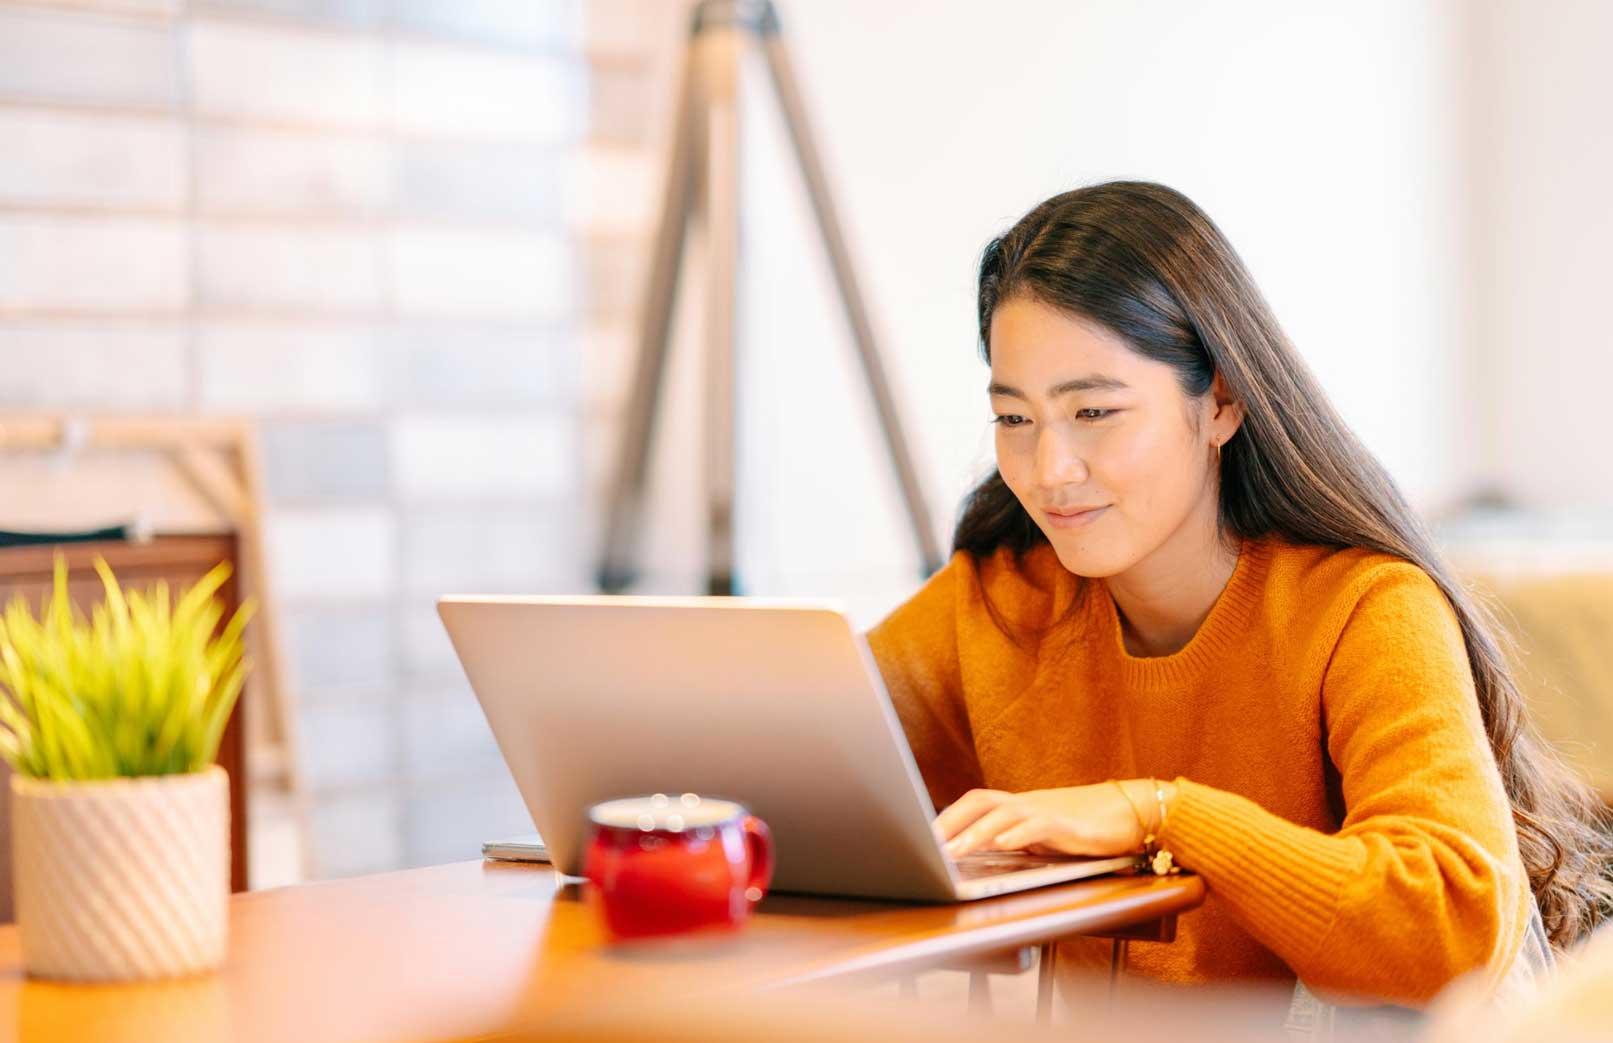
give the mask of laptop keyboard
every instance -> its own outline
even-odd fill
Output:
[[[981,852],[954,859],[953,863],[962,879],[967,880],[997,875],[1004,873],[1045,867],[1056,863],[1052,860],[1034,855],[998,852]]]

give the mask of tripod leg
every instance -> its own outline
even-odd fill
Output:
[[[735,401],[736,393],[735,341],[738,288],[740,121],[738,83],[741,37],[733,28],[717,28],[697,37],[702,94],[707,104],[704,123],[706,149],[703,211],[708,241],[709,289],[706,332],[708,376],[705,399],[706,416],[705,475],[708,509],[708,594],[726,595],[734,592]]]
[[[635,376],[613,479],[606,533],[597,578],[601,590],[618,593],[632,583],[636,574],[633,543],[638,532],[646,486],[650,449],[671,337],[671,322],[692,203],[699,178],[695,94],[698,87],[692,43],[682,71],[660,218],[651,265],[642,304]]]
[[[764,49],[771,77],[808,191],[887,444],[894,465],[926,576],[939,569],[943,562],[926,509],[920,481],[903,434],[876,345],[871,324],[855,276],[821,162],[810,133],[804,106],[781,35],[774,31],[763,35]]]

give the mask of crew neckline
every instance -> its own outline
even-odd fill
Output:
[[[1182,683],[1212,666],[1245,632],[1262,593],[1273,547],[1266,538],[1245,539],[1234,570],[1202,624],[1183,648],[1162,657],[1135,656],[1126,649],[1120,616],[1106,581],[1098,580],[1093,585],[1099,631],[1118,665],[1121,676],[1128,685],[1146,688],[1159,688]]]

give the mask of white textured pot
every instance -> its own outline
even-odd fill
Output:
[[[226,772],[215,766],[198,773],[85,782],[57,782],[12,776],[12,809],[15,900],[24,966],[31,976],[78,981],[132,981],[190,975],[218,968],[225,955],[229,888],[229,804]]]

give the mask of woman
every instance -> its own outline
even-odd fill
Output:
[[[939,815],[935,825],[952,853],[1017,849],[1096,856],[1145,851],[1201,874],[1209,889],[1205,906],[1182,920],[1175,944],[1131,947],[1128,974],[1166,981],[1297,980],[1330,997],[1418,1006],[1456,976],[1479,970],[1497,982],[1516,964],[1533,919],[1561,947],[1584,935],[1609,907],[1609,840],[1593,800],[1530,734],[1492,622],[1455,580],[1389,477],[1334,412],[1217,227],[1185,196],[1154,183],[1114,181],[1048,199],[985,249],[979,272],[979,334],[988,364],[998,467],[965,501],[950,563],[868,635]],[[1104,942],[1068,946],[1075,960],[1108,958]]]

